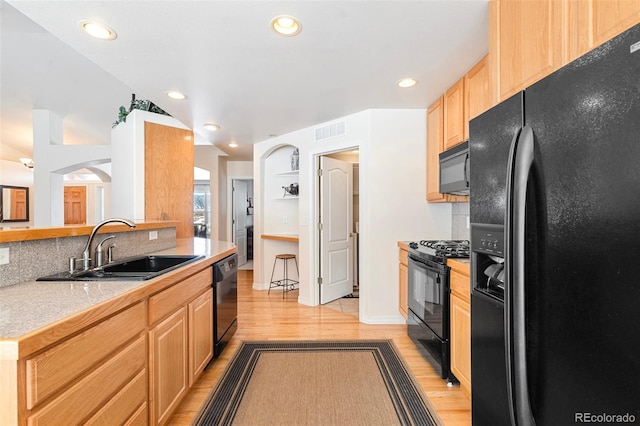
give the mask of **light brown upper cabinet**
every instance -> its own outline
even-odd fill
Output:
[[[541,79],[549,74],[636,24],[640,22],[640,0],[491,0],[489,6],[489,43],[492,90],[497,101],[501,101]]]
[[[464,75],[464,86],[465,90],[464,95],[464,140],[469,139],[469,120],[473,119],[487,110],[493,105],[491,96],[488,63],[488,56],[486,56]]]
[[[593,33],[594,47],[599,45],[617,35],[636,24],[640,22],[640,0],[624,0],[620,1],[602,0],[591,0],[590,3],[593,10],[591,26]]]
[[[445,195],[439,192],[439,154],[443,151],[444,143],[444,133],[443,129],[444,125],[444,115],[443,98],[442,96],[430,106],[427,111],[427,192],[427,201],[432,202],[443,202],[447,201]]]
[[[427,202],[468,202],[468,196],[456,196],[448,194],[442,194],[439,190],[439,154],[445,150],[444,137],[444,117],[445,113],[444,100],[445,96],[441,96],[427,109],[427,177]]]
[[[521,0],[495,0],[490,3],[489,16],[490,31],[489,46],[498,101],[502,101],[517,92],[529,86],[552,72],[562,65],[562,22],[564,2],[556,0],[525,1]]]
[[[448,149],[464,141],[465,116],[464,109],[464,78],[462,78],[450,88],[446,92],[444,96],[444,150]]]
[[[567,2],[567,14],[568,18],[566,36],[567,59],[565,63],[569,62],[619,34],[636,24],[640,22],[640,0],[576,0]]]

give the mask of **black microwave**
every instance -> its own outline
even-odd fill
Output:
[[[456,195],[469,195],[469,155],[468,140],[447,150],[439,154],[439,167],[440,165],[439,175],[440,193],[444,193]]]

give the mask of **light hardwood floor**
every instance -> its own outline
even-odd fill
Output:
[[[297,303],[298,291],[287,293],[283,301],[281,292],[272,292],[269,296],[266,291],[257,291],[252,289],[252,271],[238,271],[238,330],[219,358],[212,362],[179,407],[169,423],[171,425],[189,425],[234,354],[241,341],[258,340],[293,340],[354,339],[392,339],[410,369],[445,425],[470,425],[470,401],[458,387],[448,387],[418,352],[406,333],[406,325],[371,325],[359,323],[357,318],[352,315],[322,306],[310,307]]]

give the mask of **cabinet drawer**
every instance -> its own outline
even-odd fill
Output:
[[[149,298],[149,324],[152,325],[185,305],[212,285],[213,279],[213,268],[209,267],[204,270],[157,294]]]
[[[467,276],[451,270],[450,281],[451,291],[459,297],[466,301],[466,302],[470,302],[470,278]]]
[[[88,417],[99,409],[115,394],[143,370],[146,364],[146,336],[141,336],[137,340],[106,362],[100,366],[58,397],[33,414],[28,419],[28,425],[47,425],[80,424]]]
[[[145,328],[144,303],[138,303],[130,308],[96,325],[84,332],[26,361],[27,409],[35,407],[38,403],[66,385],[71,381],[88,371],[100,361],[129,340],[140,334]]]
[[[148,426],[148,406],[145,402],[134,414],[123,424],[126,426]]]
[[[131,419],[136,417],[141,407],[146,407],[147,395],[147,379],[146,369],[142,371],[119,392],[97,413],[85,424],[88,425],[124,425]]]

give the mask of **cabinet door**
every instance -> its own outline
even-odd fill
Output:
[[[188,305],[189,315],[189,385],[192,386],[195,381],[200,375],[211,359],[213,355],[213,306],[212,289],[209,289]]]
[[[451,314],[450,312],[451,328],[451,369],[456,377],[460,381],[461,387],[469,397],[471,392],[471,332],[470,309],[470,304],[456,295],[452,293],[450,300]]]
[[[593,9],[592,18],[593,38],[595,47],[614,37],[627,29],[640,22],[640,0],[591,0]]]
[[[461,79],[445,93],[444,98],[444,150],[448,149],[464,141],[464,79]]]
[[[408,315],[408,265],[399,262],[399,308],[400,312],[404,317],[406,319]],[[400,252],[406,252],[404,249]]]
[[[150,352],[149,356],[150,380],[150,424],[155,425],[165,424],[188,390],[187,325],[187,310],[185,306],[168,317],[149,332],[149,338]]]
[[[443,97],[441,97],[428,108],[427,115],[427,201],[432,202],[442,202],[446,201],[445,196],[439,192],[439,154],[443,151],[444,145],[443,119],[444,119]]]
[[[469,121],[489,109],[493,103],[491,97],[489,82],[490,84],[488,65],[488,57],[486,56],[476,64],[464,77],[464,92],[465,98],[464,117],[464,140],[469,139]]]
[[[568,55],[566,63],[575,59],[640,22],[640,0],[574,0],[568,2],[568,19],[567,42]]]
[[[549,74],[562,65],[562,30],[563,2],[554,0],[527,1],[497,0],[490,3],[490,49],[497,84],[498,100],[503,100],[534,83]]]

